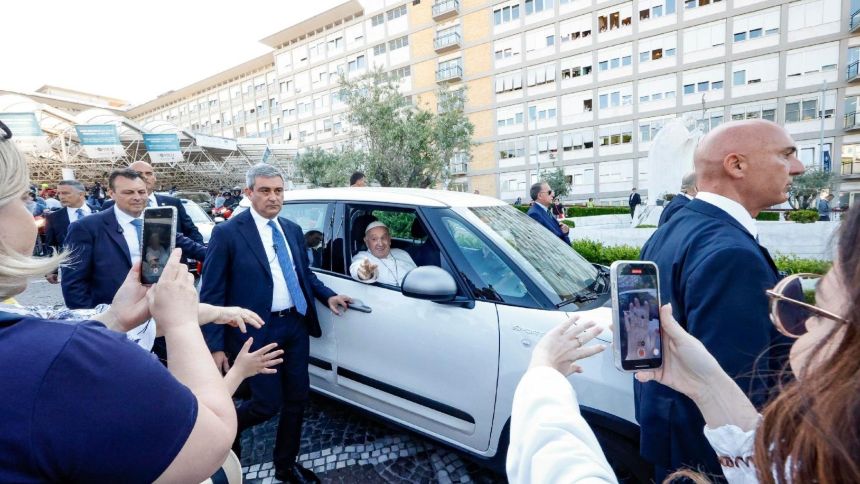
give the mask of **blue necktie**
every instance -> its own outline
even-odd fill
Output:
[[[142,227],[143,221],[140,219],[134,219],[130,222],[135,228],[137,233],[138,243],[141,244],[142,242]]]
[[[287,287],[296,309],[300,314],[305,315],[307,311],[307,303],[301,289],[297,275],[287,257],[288,251],[285,239],[276,225],[276,221],[270,220],[267,225],[271,228],[273,242],[276,253]]]
[[[77,219],[75,220],[81,220],[83,217],[84,219],[84,213],[82,209],[83,208],[78,208],[75,213],[76,213]]]

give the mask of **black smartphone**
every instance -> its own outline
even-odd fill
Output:
[[[173,206],[145,208],[143,215],[143,225],[141,247],[141,284],[149,285],[157,283],[163,271],[169,257],[175,245],[177,218],[177,211]]]
[[[660,368],[663,362],[662,331],[659,316],[660,305],[659,274],[657,266],[653,262],[641,261],[615,261],[610,268],[610,281],[614,323],[613,352],[616,367],[621,371],[630,372],[641,370]]]

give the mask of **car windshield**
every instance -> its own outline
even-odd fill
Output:
[[[509,205],[503,206],[477,207],[469,208],[472,212],[530,264],[534,270],[552,289],[562,302],[575,297],[585,289],[591,287],[599,276],[598,270],[569,246],[521,211]]]
[[[193,202],[183,201],[183,205],[186,211],[192,220],[194,224],[203,223],[209,223],[213,222],[209,218],[205,212],[200,206]]]

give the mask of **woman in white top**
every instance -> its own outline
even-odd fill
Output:
[[[670,305],[660,309],[665,341],[663,366],[660,370],[638,372],[635,377],[641,382],[657,381],[689,396],[697,405],[706,420],[705,434],[718,456],[725,476],[730,483],[860,483],[860,299],[860,207],[853,208],[843,220],[837,260],[825,277],[815,280],[812,275],[797,274],[784,279],[769,293],[772,321],[784,335],[796,339],[790,351],[790,366],[796,380],[786,384],[760,415],[740,389],[699,341],[685,332],[672,317]],[[599,329],[573,320],[550,331],[535,348],[530,368],[515,393],[507,467],[510,482],[617,482],[591,431],[579,413],[575,393],[564,377],[580,369],[574,362],[604,350],[599,344],[580,348],[599,333]]]

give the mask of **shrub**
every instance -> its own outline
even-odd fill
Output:
[[[575,222],[571,220],[562,219],[561,222],[568,226],[572,228],[575,228]]]
[[[634,228],[657,228],[657,226],[656,225],[644,224],[643,225],[639,225]]]
[[[608,246],[600,242],[588,239],[574,240],[571,245],[577,252],[590,262],[608,266],[617,260],[638,260],[641,248],[627,245],[615,246]],[[801,273],[825,274],[830,268],[833,263],[825,260],[801,258],[791,255],[779,255],[774,258],[775,263],[780,271],[784,271],[790,274]]]
[[[757,215],[756,220],[763,221],[779,221],[780,215],[779,217],[779,212],[761,212]]]
[[[514,205],[514,207],[524,213],[527,213],[530,207],[527,205]]]
[[[577,252],[590,262],[609,266],[613,262],[617,260],[639,260],[640,248],[633,246],[626,245],[616,246],[607,246],[600,242],[587,239],[573,241],[571,245]]]
[[[786,219],[798,223],[813,223],[818,221],[819,215],[816,210],[793,210],[795,211],[786,212]]]
[[[784,271],[790,274],[801,273],[811,273],[824,275],[830,268],[833,262],[824,260],[800,258],[792,255],[778,255],[773,259],[779,270]]]
[[[573,206],[566,208],[566,217],[580,217],[604,215],[623,214],[629,214],[629,208],[627,207],[610,206],[590,207]]]

